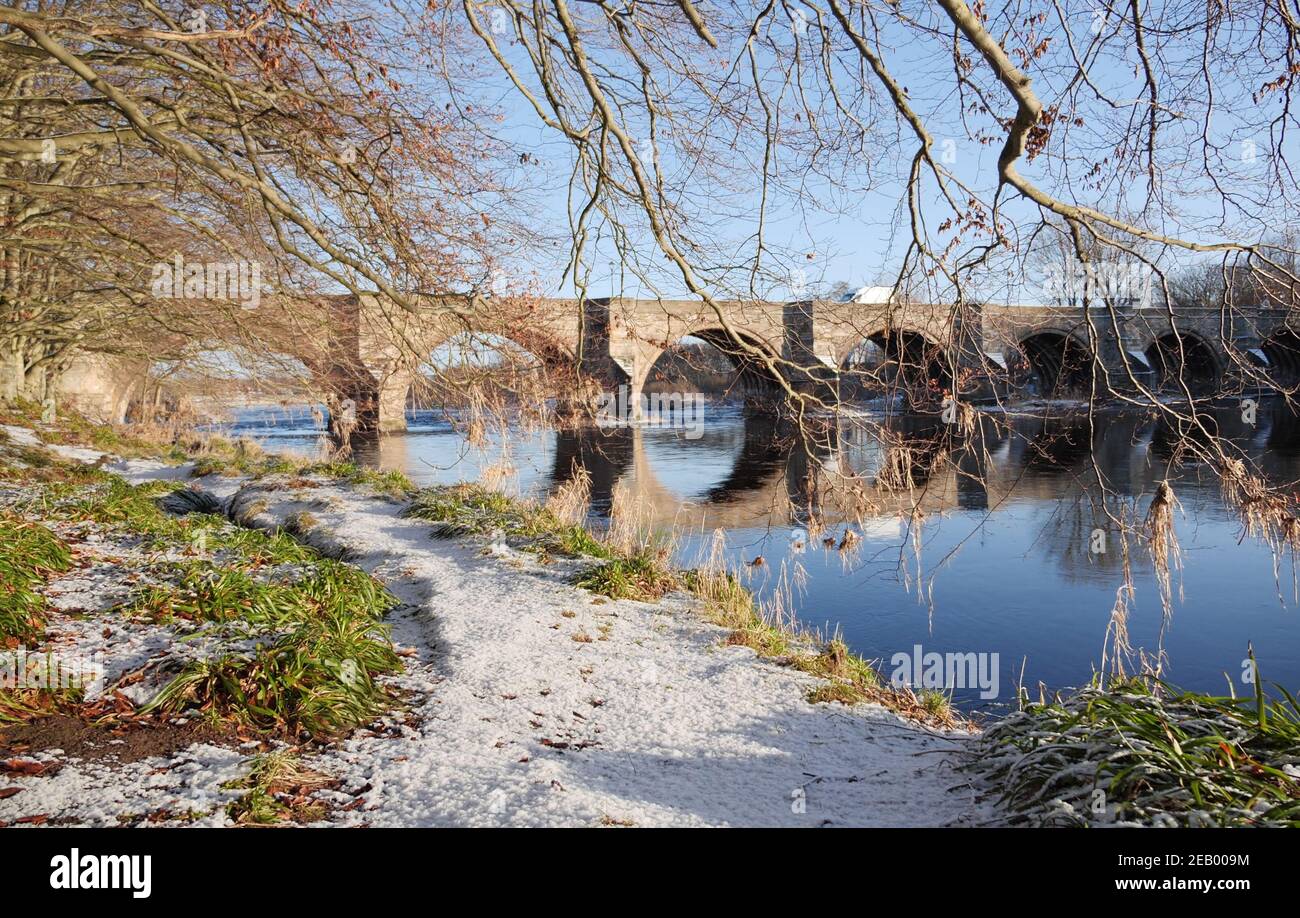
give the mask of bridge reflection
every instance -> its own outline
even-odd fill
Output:
[[[616,502],[629,505],[642,523],[690,535],[721,529],[740,533],[747,544],[818,519],[838,538],[853,526],[868,540],[887,534],[889,543],[905,541],[909,525],[918,517],[932,524],[943,515],[965,516],[955,527],[983,540],[1003,538],[1011,554],[1045,557],[1072,582],[1121,583],[1125,561],[1135,570],[1147,567],[1149,554],[1133,535],[1159,482],[1169,479],[1181,508],[1178,526],[1219,525],[1236,534],[1239,519],[1223,505],[1217,477],[1199,462],[1196,447],[1207,445],[1207,432],[1224,439],[1273,482],[1300,481],[1300,417],[1279,398],[1260,399],[1252,425],[1236,403],[1198,409],[1199,428],[1180,430],[1158,412],[983,413],[963,436],[933,415],[899,414],[842,418],[806,445],[787,421],[717,406],[698,441],[664,428],[578,429],[525,433],[514,429],[485,453],[470,449],[452,432],[384,437],[364,460],[441,481],[484,479],[505,460],[519,468],[518,488],[537,495],[555,491],[582,468],[591,476],[591,515],[608,519]],[[1097,529],[1104,531],[1108,550],[1096,555],[1088,546]]]
[[[1073,525],[1104,525],[1118,502],[1150,494],[1161,479],[1173,480],[1182,501],[1217,498],[1217,480],[1202,474],[1188,445],[1205,436],[1198,430],[1178,431],[1152,414],[1111,412],[1057,415],[983,415],[964,438],[934,415],[898,415],[867,420],[846,418],[806,445],[785,422],[771,416],[739,414],[711,427],[702,440],[685,440],[672,431],[635,428],[557,431],[547,489],[553,491],[583,467],[591,477],[592,513],[607,517],[617,492],[639,506],[642,519],[651,524],[691,529],[768,527],[797,524],[814,514],[830,525],[913,512],[998,511],[1021,502],[1061,501],[1080,505]],[[1201,414],[1204,429],[1227,438],[1268,472],[1286,476],[1300,453],[1300,419],[1279,402],[1264,401],[1253,426],[1244,421],[1237,406],[1204,409]]]

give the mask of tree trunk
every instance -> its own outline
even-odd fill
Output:
[[[13,342],[4,342],[0,347],[0,402],[12,403],[23,393],[25,377],[23,361],[21,352],[13,346]]]

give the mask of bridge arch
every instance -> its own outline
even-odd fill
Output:
[[[541,374],[576,372],[576,358],[567,345],[544,332],[522,328],[502,328],[486,324],[481,326],[457,326],[439,330],[409,344],[428,356],[422,360],[394,360],[374,373],[378,410],[378,429],[382,432],[403,431],[406,426],[405,415],[414,391],[424,377],[435,355],[450,347],[468,354],[475,350],[485,353],[510,351],[534,361],[531,367]]]
[[[1022,388],[1034,390],[1037,395],[1046,398],[1056,398],[1083,395],[1090,387],[1092,378],[1093,356],[1089,348],[1072,330],[1045,328],[1034,330],[1018,340],[1012,370],[1014,383]]]
[[[914,328],[893,326],[880,329],[848,347],[838,358],[841,375],[841,396],[851,399],[866,394],[890,394],[901,390],[907,393],[911,402],[952,389],[952,379],[947,349],[924,332]]]
[[[720,326],[705,325],[694,327],[647,354],[638,367],[636,375],[631,381],[633,394],[639,397],[647,383],[653,382],[656,364],[670,348],[688,338],[697,339],[717,349],[735,368],[738,394],[745,397],[771,397],[780,392],[782,385],[777,372],[773,372],[763,360],[739,346],[730,334]],[[742,332],[736,332],[736,336],[744,345],[758,350],[778,366],[781,355],[758,337]]]
[[[1260,347],[1268,363],[1266,371],[1276,387],[1290,389],[1300,385],[1300,334],[1289,327],[1285,326],[1278,329],[1264,339]]]
[[[1170,330],[1154,337],[1144,350],[1144,354],[1155,375],[1154,385],[1158,389],[1181,391],[1179,384],[1180,379],[1194,395],[1208,394],[1216,388],[1222,372],[1222,365],[1214,349],[1206,339],[1193,332],[1177,332]]]

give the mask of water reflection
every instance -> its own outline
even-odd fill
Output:
[[[1247,641],[1254,641],[1266,678],[1300,686],[1300,641],[1287,572],[1278,581],[1268,549],[1242,538],[1239,525],[1222,503],[1217,479],[1180,446],[1183,437],[1156,413],[1110,412],[1043,417],[1029,413],[981,416],[974,430],[959,439],[935,417],[872,418],[887,434],[849,418],[833,426],[809,448],[778,420],[711,405],[703,438],[689,439],[671,428],[497,432],[483,449],[471,448],[445,418],[418,415],[405,435],[387,437],[360,451],[362,461],[404,471],[420,484],[472,479],[509,467],[519,492],[546,495],[584,468],[590,476],[594,520],[607,518],[616,495],[639,503],[648,521],[677,530],[684,563],[703,551],[716,527],[725,530],[729,552],[737,564],[764,554],[767,565],[743,568],[758,592],[770,591],[783,563],[807,574],[797,611],[806,623],[839,627],[855,650],[884,660],[919,643],[938,652],[998,652],[1006,701],[1023,668],[1026,683],[1059,687],[1083,683],[1095,665],[1126,563],[1134,570],[1135,600],[1130,629],[1134,645],[1153,651],[1159,638],[1160,595],[1145,552],[1130,540],[1127,558],[1115,519],[1139,520],[1159,481],[1169,479],[1182,508],[1174,524],[1186,558],[1166,645],[1174,681],[1203,690],[1225,690],[1224,673],[1239,676]],[[1206,409],[1204,426],[1229,439],[1279,483],[1300,476],[1300,420],[1277,401],[1264,400],[1252,427],[1235,404]],[[314,448],[316,434],[297,417],[269,425],[251,418],[243,429],[280,447]],[[815,539],[802,552],[792,547],[787,531],[814,516],[824,521],[837,544],[848,529],[861,536],[858,551],[841,553]],[[1105,552],[1092,550],[1096,530],[1105,532]]]

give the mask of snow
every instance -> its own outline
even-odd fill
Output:
[[[638,825],[941,825],[982,816],[968,792],[953,792],[952,755],[968,738],[918,727],[877,706],[810,705],[803,696],[818,680],[757,658],[750,649],[723,644],[724,631],[704,622],[692,600],[679,594],[653,604],[596,598],[566,582],[584,562],[542,562],[508,548],[430,538],[430,524],[401,518],[399,504],[329,483],[314,491],[282,492],[273,481],[244,488],[235,503],[267,502],[255,523],[271,526],[308,507],[321,523],[311,536],[322,545],[344,544],[407,605],[392,615],[394,641],[414,651],[404,683],[427,692],[414,709],[418,725],[402,740],[358,736],[313,761],[312,767],[342,779],[346,790],[368,787],[361,808],[341,815],[341,822],[375,825],[586,825],[629,822]]]
[[[243,792],[221,786],[244,778],[249,771],[240,752],[198,742],[171,758],[155,757],[124,764],[110,758],[70,762],[52,773],[36,777],[19,777],[10,782],[23,790],[0,802],[0,820],[9,821],[36,815],[56,816],[59,822],[84,826],[119,826],[123,814],[152,815],[161,824],[174,821],[196,825],[221,826],[227,821],[223,808]],[[55,749],[33,758],[39,761],[58,761]],[[202,814],[191,822],[190,814]]]
[[[568,583],[585,561],[541,561],[503,545],[432,538],[430,524],[401,517],[401,503],[332,481],[290,490],[274,478],[252,483],[213,478],[200,482],[240,508],[266,502],[251,524],[271,527],[306,509],[320,521],[310,540],[321,546],[350,549],[350,559],[382,580],[404,604],[390,615],[393,637],[408,667],[395,683],[410,693],[409,709],[307,758],[305,765],[340,780],[339,789],[317,792],[323,802],[360,804],[329,809],[330,825],[415,826],[740,826],[927,826],[988,821],[992,815],[952,769],[967,734],[937,732],[909,722],[878,706],[813,705],[804,696],[819,681],[724,643],[725,632],[704,621],[694,600],[676,593],[655,604],[600,599]],[[24,790],[0,801],[0,822],[38,813],[78,823],[115,824],[125,813],[204,813],[205,824],[225,823],[224,804],[238,794],[220,787],[248,770],[247,755],[198,743],[169,760],[147,760],[126,765],[66,760],[55,775],[0,777]],[[127,641],[108,655],[133,667],[171,651],[158,647],[154,627],[118,622],[113,626]],[[82,624],[55,612],[51,625],[59,640],[86,649],[104,625],[94,614]],[[84,597],[94,566],[59,585],[68,608],[101,609]],[[135,460],[108,467],[137,481],[174,471]]]
[[[895,295],[893,286],[864,286],[855,291],[850,298],[852,302],[860,304],[887,304],[893,301]]]
[[[193,463],[174,465],[155,460],[143,459],[131,459],[129,460],[118,460],[107,465],[107,470],[118,475],[130,483],[135,484],[156,480],[185,481],[191,478]]]
[[[18,444],[24,446],[35,447],[43,445],[35,432],[29,429],[10,425],[0,425],[0,429],[9,439]]]
[[[101,459],[104,454],[99,451],[91,449],[60,444],[44,444],[45,448],[63,458],[79,462],[92,464]]]

